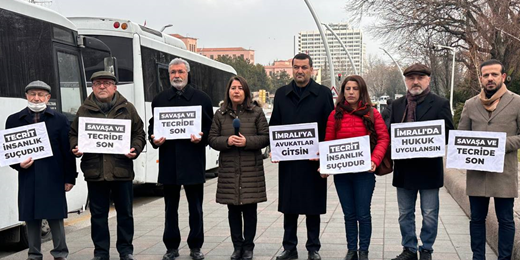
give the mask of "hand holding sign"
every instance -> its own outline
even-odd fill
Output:
[[[76,157],[80,157],[84,154],[83,153],[79,151],[78,146],[74,146],[76,147],[73,149],[72,148],[72,152]]]
[[[137,157],[137,154],[135,152],[135,148],[131,148],[129,153],[125,154],[126,157],[130,159],[133,159]]]
[[[30,167],[34,162],[35,161],[31,158],[33,157],[30,157],[28,158],[22,162],[20,163],[20,167],[24,169],[26,169]]]
[[[166,138],[164,137],[158,138],[160,139],[155,139],[155,135],[151,135],[151,137],[155,146],[161,146],[166,140]]]
[[[203,134],[203,132],[199,132],[200,138],[198,138],[193,134],[191,134],[191,142],[196,144],[200,142],[202,138]]]

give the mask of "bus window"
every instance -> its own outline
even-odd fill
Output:
[[[79,65],[79,59],[77,55],[69,53],[58,51],[57,54],[59,75],[61,106],[62,113],[71,121],[73,120],[79,107],[80,107],[82,100],[80,68]]]
[[[157,87],[158,87],[157,92],[158,93],[162,92],[163,90],[167,89],[171,86],[169,78],[168,68],[166,64],[158,64],[158,77],[159,79]]]
[[[117,76],[120,83],[133,83],[133,64],[132,39],[119,37],[106,36],[90,35],[90,36],[98,39],[104,42],[112,51],[112,55],[117,58],[118,72]],[[93,73],[99,71],[104,70],[104,63],[103,65],[104,58],[110,56],[108,53],[96,50],[88,49],[83,49],[82,53],[87,81],[90,81],[90,78]]]

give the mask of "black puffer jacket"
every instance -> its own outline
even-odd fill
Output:
[[[269,133],[268,124],[262,109],[253,105],[252,107],[240,110],[238,114],[240,121],[240,133],[246,137],[246,147],[227,146],[227,141],[229,136],[234,135],[234,128],[232,123],[236,116],[234,111],[229,108],[225,109],[221,108],[216,111],[208,138],[209,145],[220,152],[219,161],[218,184],[216,198],[217,203],[239,205],[263,202],[267,200],[266,194],[265,179],[261,149],[267,146],[269,142]]]
[[[73,122],[69,134],[71,150],[78,144],[78,131],[79,117],[88,117],[117,119],[131,119],[131,148],[135,148],[135,153],[140,154],[144,147],[145,143],[145,135],[143,122],[139,116],[134,106],[129,102],[123,96],[116,92],[116,102],[109,112],[105,115],[93,99],[93,93],[88,97],[79,109]],[[81,162],[81,169],[84,175],[86,181],[128,181],[134,179],[133,161],[122,154],[104,154],[84,153]]]

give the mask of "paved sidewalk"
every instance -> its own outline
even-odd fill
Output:
[[[401,252],[396,189],[391,185],[392,177],[377,177],[376,188],[372,202],[373,231],[370,249],[370,260],[391,259]],[[462,259],[471,259],[468,218],[446,190],[441,189],[441,207],[438,237],[434,247],[433,259],[453,260]],[[272,260],[282,249],[281,245],[283,234],[283,216],[277,210],[278,185],[277,166],[265,160],[266,178],[268,190],[268,201],[258,205],[259,216],[254,260]],[[219,260],[228,259],[233,250],[227,219],[227,206],[215,203],[216,179],[210,179],[205,186],[204,212],[205,242],[202,250],[206,255],[206,260]],[[134,242],[136,259],[143,260],[151,259],[160,260],[166,249],[161,241],[164,223],[164,204],[162,199],[158,199],[134,210],[135,224],[135,233]],[[347,252],[343,215],[332,179],[329,176],[327,214],[321,216],[321,240],[322,246],[320,253],[323,259],[342,259]],[[86,227],[66,234],[70,252],[68,260],[87,260],[92,258],[93,246],[90,237],[90,228]],[[189,250],[185,242],[189,229],[188,224],[187,203],[183,193],[180,205],[180,226],[184,241],[181,244],[179,260],[189,260]],[[307,259],[307,253],[304,246],[306,239],[305,220],[302,215],[298,232],[300,242],[298,248],[300,259]],[[112,217],[110,221],[112,238],[111,259],[119,259],[115,248],[116,220]],[[24,260],[27,256],[27,249],[3,259]],[[52,259],[50,252],[53,243],[47,242],[42,247],[46,259]],[[487,246],[488,259],[497,259],[496,254]],[[421,225],[420,210],[417,206],[417,220],[418,232]]]

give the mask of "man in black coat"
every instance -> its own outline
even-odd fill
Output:
[[[178,249],[181,239],[178,223],[178,210],[181,185],[184,187],[189,206],[189,221],[190,231],[187,241],[190,251],[190,256],[195,260],[205,259],[201,250],[204,240],[202,203],[203,205],[203,187],[205,180],[205,147],[208,143],[207,139],[213,118],[213,110],[211,100],[207,94],[197,89],[192,85],[188,83],[189,63],[182,59],[176,58],[171,61],[169,65],[170,80],[172,87],[158,94],[152,102],[152,112],[157,107],[202,106],[202,132],[197,136],[192,134],[190,139],[167,140],[163,137],[155,139],[154,132],[154,118],[149,119],[149,141],[155,149],[159,148],[159,173],[158,182],[164,185],[164,198],[166,206],[166,213],[165,228],[163,236],[163,241],[167,249],[167,253],[163,256],[163,260],[172,260],[179,256]]]
[[[399,221],[402,238],[403,253],[393,259],[406,260],[417,259],[417,251],[420,251],[420,259],[429,260],[433,251],[433,245],[437,236],[439,205],[439,188],[443,186],[443,157],[434,158],[419,158],[398,160],[394,161],[393,185],[397,188],[397,192],[399,211]],[[454,129],[451,112],[448,100],[431,93],[429,85],[431,71],[427,66],[418,63],[410,66],[403,72],[408,90],[405,96],[394,101],[388,109],[391,116],[390,123],[413,122],[444,119],[445,123],[446,143],[448,138],[448,131]],[[420,192],[423,221],[420,235],[422,246],[418,247],[418,242],[415,230],[415,206],[418,192]]]
[[[320,260],[321,258],[318,252],[321,246],[319,238],[320,226],[320,214],[326,214],[326,179],[322,178],[317,170],[319,166],[319,161],[299,160],[297,161],[287,161],[279,162],[279,203],[278,210],[284,214],[284,234],[283,243],[284,251],[277,258],[278,260],[293,259],[299,258],[296,248],[297,244],[297,221],[300,214],[306,214],[307,233],[308,237],[306,245],[309,260]],[[329,115],[334,108],[330,89],[315,82],[310,78],[313,70],[311,57],[306,54],[297,54],[292,61],[294,80],[288,85],[281,87],[276,91],[270,125],[281,125],[317,122],[320,142],[324,140],[327,120]]]
[[[75,158],[69,149],[68,131],[70,127],[69,122],[65,116],[47,107],[52,87],[41,81],[33,81],[27,85],[25,89],[28,106],[19,112],[9,116],[6,122],[6,129],[28,125],[41,122],[45,123],[51,146],[53,156],[36,160],[30,157],[19,164],[11,165],[12,168],[18,171],[18,180],[19,186],[18,191],[19,221],[26,221],[29,247],[28,259],[40,260],[44,258],[41,252],[41,227],[43,218],[47,220],[51,229],[54,248],[51,253],[55,259],[65,259],[68,255],[68,249],[66,244],[63,219],[67,217],[67,205],[65,192],[70,191],[74,185],[77,175]]]

